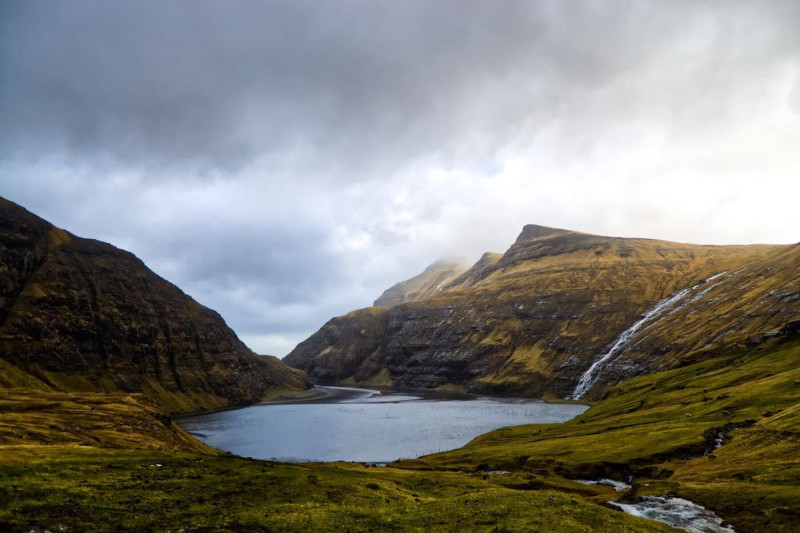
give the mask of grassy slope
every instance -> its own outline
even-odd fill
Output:
[[[0,450],[12,446],[37,446],[46,445],[99,446],[109,448],[130,448],[211,453],[218,453],[187,434],[147,398],[140,394],[68,393],[15,388],[0,390]]]
[[[800,413],[797,405],[771,417],[762,419],[755,426],[733,432],[730,440],[710,457],[702,457],[686,460],[673,460],[664,464],[663,468],[673,472],[668,479],[652,481],[649,487],[642,488],[642,493],[650,493],[672,491],[717,510],[722,516],[729,517],[741,531],[796,531],[800,522],[800,432]]]
[[[16,382],[30,387],[0,387],[0,531],[161,531],[182,529],[187,531],[448,530],[506,531],[511,530],[592,531],[666,531],[670,529],[608,509],[593,501],[605,489],[573,485],[560,479],[541,481],[526,473],[493,477],[482,473],[420,472],[390,468],[368,468],[352,464],[317,464],[295,465],[248,460],[219,453],[189,436],[142,394],[67,393],[31,388],[37,381],[0,368],[5,383]]]
[[[521,490],[508,488],[480,476],[457,473],[422,473],[391,468],[367,469],[359,465],[337,464],[286,465],[231,457],[137,451],[117,451],[52,446],[35,448],[6,448],[0,456],[0,501],[8,502],[0,508],[0,530],[23,531],[64,526],[67,530],[116,531],[210,531],[410,530],[491,531],[670,531],[667,527],[625,515],[587,501],[579,495],[550,490]]]
[[[774,344],[709,360],[695,365],[633,379],[614,388],[607,398],[573,421],[558,425],[533,425],[502,429],[482,436],[461,449],[402,463],[405,467],[423,469],[512,469],[567,477],[636,476],[638,494],[675,493],[712,508],[743,531],[793,530],[800,515],[800,400],[800,341]],[[744,423],[753,425],[730,431],[724,445],[710,456],[702,456],[703,448],[719,427]]]
[[[785,323],[800,316],[800,246],[788,246],[764,259],[756,261],[741,269],[731,272],[697,289],[690,298],[690,305],[676,309],[673,313],[642,328],[628,343],[629,348],[623,356],[608,367],[606,376],[615,376],[613,370],[634,363],[647,367],[651,373],[697,361],[728,350],[749,335],[776,329]],[[601,378],[595,392],[607,388],[608,381]]]
[[[197,443],[137,395],[79,395],[7,388],[0,405],[0,530],[24,531],[64,526],[71,530],[334,530],[450,530],[657,531],[669,528],[604,508],[602,502],[621,496],[606,488],[581,485],[568,478],[635,475],[636,484],[631,495],[675,493],[712,508],[742,531],[792,531],[800,513],[800,341],[768,345],[625,382],[576,420],[561,425],[536,425],[502,429],[480,437],[461,449],[379,469],[343,464],[288,465],[221,456]],[[749,420],[752,425],[730,431],[724,445],[709,456],[698,455],[715,429]],[[488,475],[490,469],[511,470],[509,475]]]

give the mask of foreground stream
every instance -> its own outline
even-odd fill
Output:
[[[675,497],[646,496],[633,503],[620,503],[612,502],[611,505],[620,509],[629,514],[640,517],[665,523],[671,526],[682,529],[691,533],[735,533],[733,528],[724,524],[723,520],[713,512],[699,505],[687,500]]]
[[[524,424],[565,422],[586,410],[587,406],[572,404],[552,404],[534,400],[456,397],[439,394],[423,393],[408,394],[338,387],[318,387],[323,397],[306,401],[260,404],[245,408],[183,418],[177,421],[183,428],[213,447],[245,457],[285,461],[326,461],[390,462],[402,458],[410,458],[460,447],[479,435],[501,427]]]
[[[645,496],[631,502],[608,502],[611,506],[632,515],[664,523],[676,528],[682,529],[691,533],[735,533],[734,529],[724,523],[723,519],[704,507],[682,498],[665,496]],[[632,488],[630,484],[610,479],[601,479],[599,480],[575,480],[581,483],[608,486],[619,492],[628,491]]]

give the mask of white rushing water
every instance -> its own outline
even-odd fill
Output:
[[[732,527],[723,525],[723,520],[713,512],[693,502],[680,498],[652,496],[645,496],[635,503],[627,503],[609,502],[612,506],[616,507],[631,515],[665,523],[671,526],[693,533],[736,533]]]
[[[575,389],[568,399],[579,400],[588,392],[596,382],[603,368],[635,335],[643,326],[658,319],[667,317],[681,309],[684,305],[677,305],[699,287],[726,274],[722,272],[708,278],[702,282],[688,288],[683,289],[660,301],[646,312],[643,317],[620,335],[608,351],[595,361],[581,377]],[[694,301],[721,283],[720,281],[704,290],[689,301]]]
[[[616,491],[624,491],[629,490],[633,487],[630,484],[610,479],[590,480],[582,480],[578,479],[577,481],[584,484],[591,485],[602,485],[612,487]]]
[[[663,299],[650,309],[646,313],[643,318],[638,321],[627,330],[622,333],[608,351],[595,361],[585,373],[581,377],[575,389],[570,397],[573,400],[578,400],[593,386],[597,379],[603,366],[607,362],[635,335],[640,328],[660,315],[691,292],[692,288],[688,288],[680,291],[667,298]]]

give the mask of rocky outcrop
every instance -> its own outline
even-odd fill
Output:
[[[259,400],[274,389],[309,387],[306,376],[273,358],[258,356],[247,348],[217,313],[201,305],[173,285],[156,275],[132,254],[102,242],[80,238],[54,226],[7,200],[0,199],[0,357],[6,368],[29,375],[56,391],[142,392],[170,412],[187,412],[251,403]]]
[[[407,302],[419,300],[434,296],[442,291],[443,287],[463,273],[468,267],[457,260],[439,260],[430,265],[420,274],[414,277],[396,284],[388,289],[374,302],[374,306],[390,308]]]
[[[553,397],[567,397],[574,389],[581,375],[613,344],[618,336],[641,318],[651,306],[680,291],[702,285],[705,279],[761,262],[767,263],[789,248],[782,246],[703,246],[642,239],[631,239],[597,236],[529,224],[503,257],[484,256],[476,265],[431,297],[392,307],[386,314],[384,332],[361,343],[342,345],[340,337],[314,335],[315,343],[301,345],[305,370],[315,377],[318,367],[328,367],[328,354],[346,352],[352,368],[379,351],[392,385],[399,388],[456,388],[482,393]],[[678,346],[666,359],[651,351],[642,359],[633,359],[611,379],[613,383],[662,365],[677,366],[697,344]],[[360,312],[336,319],[338,330],[359,331],[365,316]],[[354,375],[344,371],[327,375],[328,381],[358,383]],[[661,349],[678,335],[677,324],[660,339]],[[295,366],[295,352],[284,360]]]

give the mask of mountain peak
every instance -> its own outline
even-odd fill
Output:
[[[445,285],[466,271],[468,267],[462,261],[455,259],[440,259],[427,267],[421,274],[396,284],[388,289],[374,302],[374,306],[381,307],[392,307],[407,302],[419,300],[439,293]]]
[[[432,271],[442,269],[451,269],[456,267],[460,268],[466,266],[466,261],[462,259],[456,258],[442,258],[435,261],[426,267],[424,271]]]
[[[523,227],[522,231],[518,237],[516,242],[532,240],[540,238],[566,234],[570,234],[577,233],[572,231],[563,229],[544,226],[533,224],[528,224]]]

